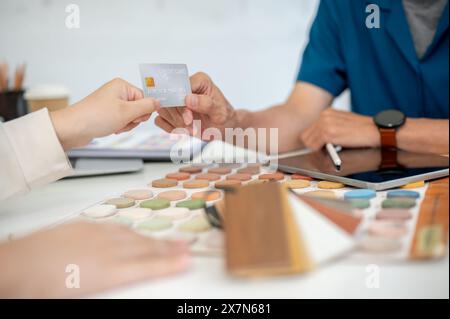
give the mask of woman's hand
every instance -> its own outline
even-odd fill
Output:
[[[89,143],[93,138],[106,136],[111,134],[124,132],[132,129],[137,126],[141,122],[148,120],[152,112],[158,109],[160,105],[158,101],[150,98],[145,98],[142,91],[122,79],[114,79],[71,107],[56,111],[51,113],[51,118],[58,137],[65,151],[74,147],[80,147]]]
[[[188,246],[181,242],[163,241],[141,236],[124,226],[113,224],[100,224],[84,222],[75,222],[33,234],[11,242],[0,244],[0,298],[63,298],[80,296],[125,284],[168,275],[185,270],[189,263]]]

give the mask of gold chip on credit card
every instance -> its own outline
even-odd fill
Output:
[[[155,87],[155,82],[153,77],[146,77],[145,79],[146,87]]]

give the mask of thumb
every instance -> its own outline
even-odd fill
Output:
[[[214,110],[216,107],[214,100],[209,96],[205,95],[200,95],[192,94],[187,96],[185,100],[187,108],[197,113],[211,115],[211,114]]]
[[[160,103],[158,100],[151,98],[144,98],[136,100],[124,102],[126,106],[127,112],[127,116],[130,120],[131,121],[137,118],[150,114],[156,110],[160,107]]]

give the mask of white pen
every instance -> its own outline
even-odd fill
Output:
[[[330,143],[327,143],[326,146],[327,151],[330,157],[337,169],[340,169],[342,162],[338,154],[334,145]]]

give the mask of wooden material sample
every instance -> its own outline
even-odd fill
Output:
[[[299,233],[290,207],[288,203],[287,190],[278,183],[264,183],[230,190],[225,193],[225,217],[224,222],[226,238],[226,263],[228,271],[233,275],[251,277],[282,275],[298,273],[312,269],[313,265],[302,237]]]
[[[449,178],[443,179],[431,182],[425,194],[425,197],[421,205],[411,248],[409,255],[411,259],[422,259],[439,258],[444,257],[447,251],[448,239],[449,213]]]

